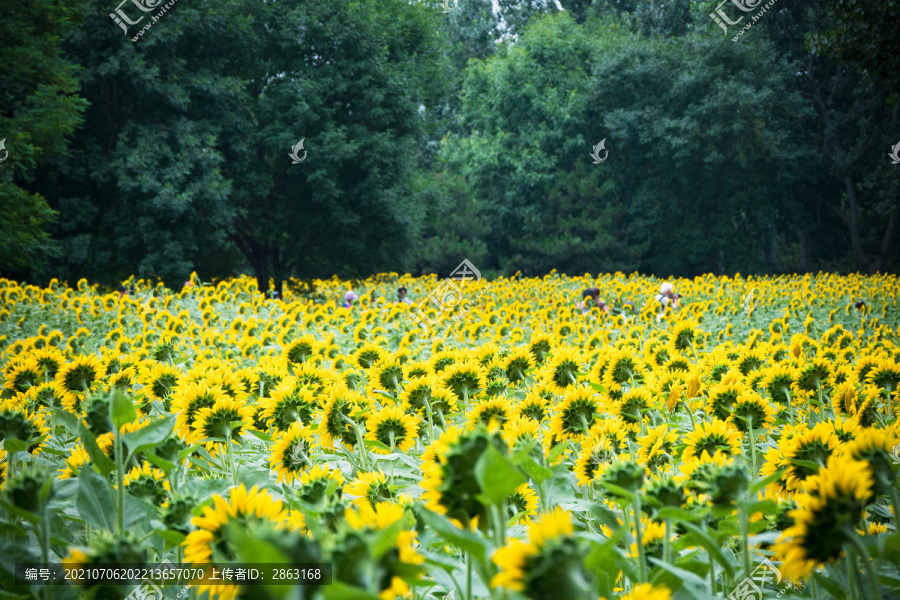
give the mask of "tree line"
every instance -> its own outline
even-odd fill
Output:
[[[702,273],[772,273],[822,270],[875,272],[896,269],[900,167],[887,155],[900,140],[900,34],[889,19],[899,0],[863,6],[849,0],[778,1],[734,42],[742,23],[720,26],[710,15],[751,18],[737,4],[694,0],[499,0],[422,1],[199,0],[188,3],[34,0],[26,3],[3,2],[0,25],[5,57],[0,64],[0,135],[8,155],[0,166],[0,275],[38,282],[83,277],[112,285],[134,273],[178,284],[194,269],[205,279],[252,271],[263,290],[288,278],[359,277],[378,272],[449,272],[465,257],[487,274],[624,271],[690,276]],[[305,155],[299,162],[289,154],[301,139]]]

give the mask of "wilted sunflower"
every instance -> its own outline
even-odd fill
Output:
[[[308,426],[302,426],[299,422],[294,422],[285,430],[279,433],[276,437],[271,451],[270,464],[277,474],[278,481],[290,485],[299,475],[303,471],[312,466],[311,449],[314,444],[313,434]]]
[[[790,512],[795,524],[784,532],[775,548],[777,557],[782,560],[781,571],[786,578],[795,581],[805,580],[817,566],[839,559],[843,554],[843,549],[849,538],[855,535],[856,524],[863,518],[865,507],[872,495],[873,479],[871,470],[866,462],[855,460],[849,455],[831,457],[825,467],[807,480],[804,486],[805,493],[797,496],[798,508]],[[871,564],[865,568],[873,568]]]

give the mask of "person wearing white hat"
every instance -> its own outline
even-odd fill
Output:
[[[656,300],[662,305],[663,309],[671,302],[673,311],[679,309],[679,301],[681,296],[673,291],[674,289],[673,284],[669,282],[664,282],[660,288],[660,293],[656,296]]]
[[[360,297],[351,290],[348,290],[345,294],[345,301],[343,307],[347,308],[351,308],[353,301],[358,299]]]

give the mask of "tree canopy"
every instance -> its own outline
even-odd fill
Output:
[[[115,23],[105,2],[39,0],[5,10],[0,20],[13,59],[0,64],[0,132],[10,156],[0,167],[4,217],[0,224],[0,274],[38,280],[87,277],[112,284],[134,273],[178,284],[195,270],[204,278],[253,271],[261,291],[278,290],[286,278],[353,277],[388,271],[448,271],[466,257],[488,273],[635,271],[666,274],[897,269],[900,173],[887,154],[900,139],[893,29],[884,25],[889,7],[862,7],[844,0],[817,0],[803,7],[777,3],[732,42],[743,22],[725,31],[709,16],[718,6],[708,0],[622,1],[460,0],[449,13],[439,0],[401,1],[202,0],[129,13],[134,25]]]

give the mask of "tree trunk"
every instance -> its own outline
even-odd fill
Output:
[[[854,184],[850,176],[846,176],[844,180],[845,188],[847,192],[850,209],[849,225],[853,252],[860,269],[865,271],[869,269],[871,265],[868,257],[863,249],[859,232],[859,228],[858,201]]]

